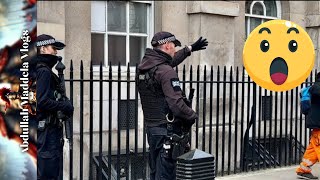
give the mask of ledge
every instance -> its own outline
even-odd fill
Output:
[[[229,16],[239,16],[239,11],[240,11],[239,7],[239,3],[235,2],[214,1],[195,1],[197,2],[188,1],[186,4],[186,10],[187,14],[195,14],[199,13],[208,14],[213,14]]]
[[[320,15],[307,15],[306,18],[306,27],[320,27]]]

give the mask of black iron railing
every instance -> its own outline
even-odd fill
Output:
[[[314,81],[312,74],[304,84],[290,91],[284,92],[271,92],[256,85],[246,74],[244,68],[223,67],[203,66],[198,65],[196,68],[183,66],[182,70],[176,68],[180,78],[182,90],[188,94],[190,88],[196,89],[193,109],[199,114],[199,118],[193,127],[190,140],[192,148],[198,148],[215,156],[215,171],[217,176],[221,176],[248,171],[298,164],[308,142],[309,131],[305,128],[304,116],[300,114],[299,103],[299,92],[301,88]],[[79,77],[74,77],[74,70],[71,61],[70,74],[70,79],[65,80],[70,83],[70,93],[71,101],[80,108],[75,110],[73,131],[72,138],[79,137],[79,143],[70,150],[70,179],[148,179],[149,174],[148,163],[148,147],[143,120],[143,116],[135,80],[136,67],[122,66],[115,67],[110,65],[104,69],[102,65],[98,67],[90,67],[86,72],[81,61]],[[79,158],[74,158],[75,154],[79,154]],[[89,73],[89,78],[83,78]],[[87,157],[89,161],[85,161]]]

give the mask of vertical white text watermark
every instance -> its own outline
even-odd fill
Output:
[[[20,127],[22,130],[22,134],[21,132],[20,137],[23,141],[21,145],[19,146],[22,148],[22,152],[24,152],[28,151],[29,141],[28,143],[29,137],[29,115],[28,108],[26,108],[29,102],[29,62],[24,60],[28,57],[29,49],[29,44],[31,40],[31,38],[28,30],[23,30],[22,33],[21,40],[23,41],[22,46],[20,49],[20,53],[22,62],[22,65],[20,69],[21,74],[20,81],[20,87],[23,91],[22,92],[21,99],[20,103],[22,108],[20,112],[21,119],[20,123]]]

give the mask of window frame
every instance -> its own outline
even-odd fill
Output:
[[[279,1],[275,1],[277,10],[277,17],[269,16],[266,15],[266,7],[264,3],[264,1],[252,1],[250,5],[250,13],[245,13],[245,18],[248,18],[248,22],[247,20],[246,24],[247,29],[246,34],[246,38],[251,33],[250,28],[251,22],[250,24],[250,19],[253,18],[258,18],[262,19],[262,23],[264,23],[264,20],[268,19],[269,20],[281,19],[281,2]],[[260,15],[252,14],[252,11],[253,7],[256,3],[260,3],[262,5],[264,13],[263,14],[265,15]]]
[[[264,2],[265,1],[252,1],[250,5],[250,14],[246,13],[246,5],[245,8],[245,18],[248,18],[248,21],[245,21],[245,26],[247,27],[245,37],[247,38],[251,32],[250,29],[250,19],[253,18],[258,18],[262,19],[262,23],[263,23],[265,19],[273,20],[277,19],[281,19],[281,2],[279,1],[275,1],[276,3],[277,13],[277,17],[269,16],[266,15],[266,8]],[[255,3],[260,3],[262,5],[264,13],[264,15],[260,15],[252,14],[252,10]],[[248,74],[246,70],[245,71],[245,75],[248,76]]]
[[[146,48],[151,48],[151,44],[148,42],[151,42],[151,39],[154,33],[154,15],[155,9],[154,11],[155,5],[154,1],[126,1],[126,32],[108,31],[108,3],[106,0],[105,9],[105,31],[100,31],[92,30],[92,26],[90,27],[91,29],[91,34],[103,34],[104,36],[104,59],[102,67],[103,71],[108,71],[110,67],[109,68],[108,49],[108,36],[111,35],[125,36],[126,40],[126,65],[120,65],[121,71],[122,72],[127,72],[128,63],[130,62],[130,37],[146,37]],[[147,9],[147,32],[145,33],[131,33],[130,30],[130,2],[135,3],[141,3],[149,5]],[[100,70],[100,65],[93,65],[93,71],[96,72]],[[114,72],[118,70],[118,65],[111,65],[112,71],[115,71]],[[130,72],[135,72],[136,68],[135,66],[129,66],[130,70]]]

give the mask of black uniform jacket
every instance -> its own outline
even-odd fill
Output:
[[[59,110],[63,111],[65,113],[69,113],[69,111],[71,111],[70,107],[64,102],[59,102],[55,100],[55,96],[54,93],[57,88],[59,84],[58,78],[52,71],[53,66],[57,63],[57,56],[45,54],[39,54],[41,55],[37,55],[36,62],[37,65],[36,70],[36,88],[37,110],[37,119],[40,120],[47,117],[50,114],[54,114]]]
[[[176,52],[174,59],[166,53],[160,50],[156,49],[146,49],[146,53],[138,67],[139,71],[145,71],[150,69],[154,67],[154,66],[158,66],[155,74],[155,78],[161,85],[164,96],[167,103],[174,116],[182,119],[191,120],[197,119],[198,117],[194,110],[187,106],[183,99],[182,92],[180,87],[180,83],[177,74],[173,68],[182,62],[185,58],[191,54],[190,50],[186,47]],[[152,126],[151,124],[147,126]]]

